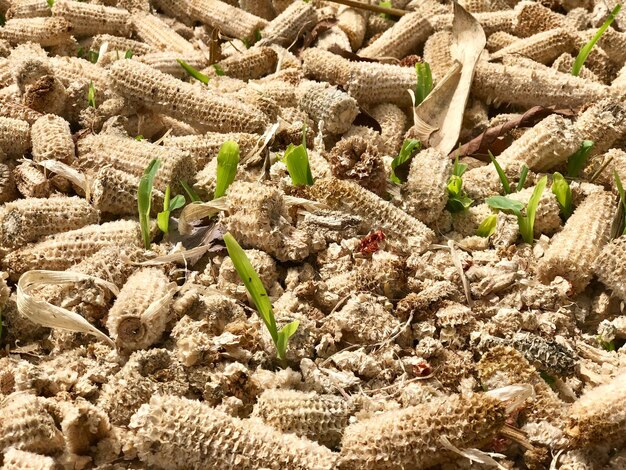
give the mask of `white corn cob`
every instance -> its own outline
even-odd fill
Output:
[[[556,28],[567,27],[566,17],[553,11],[539,3],[529,1],[525,0],[517,4],[515,10],[516,15],[515,30],[515,34],[520,37],[528,37],[541,32]]]
[[[354,182],[348,180],[330,179],[318,179],[313,186],[307,188],[307,192],[314,199],[324,203],[337,210],[345,210],[364,218],[370,229],[375,230],[381,229],[390,241],[397,243],[403,250],[421,252],[426,250],[434,238],[434,233],[421,222]]]
[[[512,10],[506,9],[505,10],[476,13],[472,15],[481,25],[484,31],[487,36],[495,32],[505,32],[513,34],[515,30],[516,13]],[[453,22],[453,14],[442,14],[440,15],[433,15],[429,20],[435,30],[451,30]]]
[[[592,19],[592,15],[586,8],[581,6],[582,7],[573,8],[568,11],[566,15],[566,20],[573,30],[578,31],[583,30],[591,26]]]
[[[323,128],[326,132],[338,134],[342,134],[348,130],[359,112],[357,102],[349,95],[326,83],[308,81],[300,84],[297,90],[298,99],[300,108],[307,113],[312,120],[316,123],[320,121],[324,122]]]
[[[44,47],[57,45],[67,42],[70,38],[71,25],[68,21],[62,18],[45,18],[19,18],[8,20],[0,30],[0,39],[4,39],[13,45],[29,42],[37,43]]]
[[[155,396],[133,416],[129,426],[133,433],[133,445],[137,450],[139,458],[146,464],[163,466],[164,470],[191,469],[198,470],[204,468],[208,460],[217,468],[228,468],[235,467],[242,470],[249,470],[266,467],[329,470],[336,467],[336,455],[328,449],[310,441],[293,435],[281,433],[270,427],[257,422],[234,418],[201,402],[170,396]]]
[[[122,60],[117,62],[111,67],[110,72],[115,87],[120,94],[132,100],[138,101],[150,109],[167,114],[184,121],[205,126],[210,130],[221,132],[254,132],[262,130],[265,126],[265,119],[261,112],[257,110],[233,100],[218,96],[208,91],[203,90],[164,74],[148,66],[132,60]]]
[[[52,12],[55,17],[60,17],[66,19],[71,25],[72,34],[76,36],[92,36],[98,34],[115,34],[124,36],[128,36],[130,32],[130,15],[128,11],[124,9],[84,3],[73,0],[56,0],[52,8]]]
[[[12,168],[6,164],[0,163],[0,203],[5,203],[12,200],[16,198],[18,194],[12,170]]]
[[[319,395],[314,392],[309,393],[287,390],[266,390],[260,396],[255,406],[253,415],[262,419],[264,423],[269,425],[285,433],[293,433],[299,436],[308,438],[321,444],[332,448],[338,445],[351,413],[355,406],[343,398],[332,395]]]
[[[552,68],[562,73],[571,73],[572,68],[574,64],[575,59],[572,55],[568,53],[564,53],[557,58],[552,64]],[[583,65],[580,71],[579,76],[584,79],[592,82],[601,83],[601,81],[593,72]]]
[[[78,229],[45,237],[42,241],[25,246],[8,254],[3,261],[3,265],[10,274],[12,279],[17,280],[21,274],[29,270],[36,269],[63,270],[67,269],[72,265],[108,246],[141,245],[141,235],[139,225],[136,221],[120,220],[99,225],[91,225]]]
[[[576,107],[597,101],[606,96],[609,91],[608,87],[570,75],[558,72],[548,68],[544,70],[531,70],[513,66],[506,66],[493,63],[479,62],[476,68],[472,89],[473,96],[483,100],[488,103],[497,102],[504,102],[525,107],[531,107],[537,105],[547,106]]]
[[[288,7],[271,21],[267,25],[261,32],[262,38],[258,45],[278,44],[285,47],[289,46],[301,35],[305,34],[313,28],[317,22],[317,16],[316,11],[312,4],[298,0],[290,3]]]
[[[203,53],[195,51],[186,51],[182,53],[170,51],[161,51],[145,54],[136,58],[137,61],[147,65],[163,73],[182,79],[187,79],[188,74],[176,59],[181,59],[195,69],[200,70],[207,66],[208,60]]]
[[[328,51],[317,48],[308,48],[303,51],[301,55],[303,62],[303,70],[306,75],[319,81],[327,82],[333,85],[339,85],[344,86],[348,84],[353,67],[353,63],[346,59],[338,55]],[[360,62],[354,66],[362,66]]]
[[[132,13],[137,12],[146,12],[150,11],[150,0],[118,0],[114,3],[116,7],[125,9]]]
[[[407,183],[403,186],[404,206],[406,212],[429,226],[440,218],[447,202],[447,183],[451,173],[451,163],[448,157],[435,149],[428,149],[415,155],[411,163]]]
[[[509,33],[502,31],[491,34],[487,40],[486,47],[487,50],[492,53],[501,50],[501,49],[510,45],[519,40],[519,38]]]
[[[105,90],[109,88],[111,84],[108,70],[98,66],[84,59],[76,57],[53,57],[49,59],[49,64],[53,71],[55,76],[65,82],[80,82],[87,85],[92,81],[96,90]]]
[[[155,48],[145,43],[124,37],[117,36],[106,34],[101,34],[93,37],[91,44],[92,50],[99,50],[103,44],[108,43],[108,51],[119,51],[124,53],[128,50],[132,51],[134,56],[138,55],[142,55],[157,51]]]
[[[555,60],[558,56],[573,49],[573,38],[570,32],[563,28],[559,28],[551,30],[545,31],[523,39],[520,39],[492,54],[491,58],[495,60],[505,55],[512,54],[521,55],[543,64],[548,64]]]
[[[145,12],[137,12],[132,15],[131,22],[134,31],[138,38],[152,47],[158,50],[166,50],[179,53],[193,52],[194,48],[191,43],[177,33],[163,21],[156,16]]]
[[[24,162],[13,169],[13,176],[18,190],[24,197],[49,197],[51,193],[51,187],[50,182],[41,171],[29,162]]]
[[[535,216],[534,231],[534,236],[538,238],[541,234],[550,235],[558,231],[561,226],[560,209],[555,196],[551,191],[544,191],[539,200]],[[509,195],[508,198],[522,202],[526,206],[535,188],[533,186]]]
[[[346,33],[349,39],[351,48],[353,50],[359,49],[363,43],[367,26],[367,19],[368,15],[362,10],[354,8],[342,6],[339,9],[336,16],[338,21],[337,26]]]
[[[315,47],[328,50],[333,50],[335,49],[343,51],[351,51],[351,47],[349,37],[342,29],[335,25],[320,34],[315,42]]]
[[[411,67],[405,67],[376,63],[360,63],[352,65],[351,72],[346,86],[347,92],[360,103],[374,104],[388,102],[402,106],[410,106],[412,102],[408,90],[415,87],[415,70]]]
[[[98,223],[98,212],[83,199],[76,197],[41,198],[29,198],[7,203],[0,208],[0,241],[2,248],[11,248],[25,245],[26,243],[36,241],[44,236],[74,230],[90,224]]]
[[[199,21],[219,30],[224,34],[233,38],[253,40],[256,30],[261,30],[269,23],[265,20],[255,16],[240,9],[218,0],[189,0],[188,5],[190,16]]]
[[[0,117],[12,118],[13,119],[25,121],[31,125],[39,118],[43,115],[42,114],[22,104],[18,101],[15,101],[9,98],[4,97],[0,99]]]
[[[6,12],[6,19],[17,18],[22,18],[45,17],[51,16],[50,6],[46,0],[12,0],[10,8]]]
[[[491,0],[465,0],[458,3],[465,8],[464,9],[471,13],[487,12],[492,10]]]
[[[455,62],[452,58],[450,50],[452,39],[452,33],[448,31],[438,31],[431,35],[425,43],[423,53],[424,61],[430,65],[431,70],[434,82],[440,81],[446,74],[450,68]]]
[[[220,62],[219,65],[228,77],[236,78],[242,80],[248,80],[260,78],[275,71],[278,60],[278,55],[271,47],[254,47],[239,54],[233,55]]]
[[[56,466],[55,460],[51,457],[45,456],[27,451],[19,450],[14,447],[9,447],[4,451],[3,464],[2,470],[55,470]]]
[[[626,236],[622,236],[613,240],[605,246],[595,263],[595,267],[594,271],[598,279],[606,286],[611,289],[614,294],[626,302],[626,268],[624,261],[626,254]]]
[[[626,152],[620,149],[614,148],[602,155],[595,158],[587,165],[583,171],[583,176],[588,179],[595,175],[604,165],[604,170],[597,174],[594,182],[616,193],[616,186],[613,172],[617,171],[621,181],[626,181]]]
[[[367,41],[371,40],[374,37],[381,34],[391,27],[393,26],[394,22],[391,18],[387,18],[379,15],[373,14],[375,15],[370,14],[368,17],[366,34],[365,39]]]
[[[167,276],[158,268],[141,268],[129,277],[120,292],[108,315],[106,327],[119,348],[128,351],[147,348],[159,340],[165,330],[166,324],[169,318],[172,299],[175,291]]]
[[[381,127],[381,144],[379,147],[384,155],[395,156],[399,153],[404,139],[404,135],[407,124],[407,117],[403,110],[394,104],[388,103],[384,103],[375,106],[369,110],[370,115],[378,122]]]
[[[557,276],[561,276],[570,282],[574,293],[582,291],[590,281],[593,273],[593,263],[600,254],[604,246],[609,240],[615,213],[615,205],[614,196],[607,192],[597,192],[586,197],[568,220],[563,230],[553,237],[544,257],[540,259],[537,270],[539,278],[545,282],[549,282]]]
[[[190,15],[189,8],[190,0],[151,0],[150,3],[157,9],[166,15],[177,19],[186,25],[192,25],[196,22]]]
[[[18,158],[24,156],[25,152],[30,148],[30,127],[26,121],[4,117],[0,117],[0,149],[8,158]]]
[[[274,11],[271,0],[239,0],[238,4],[243,10],[256,16],[267,20],[271,20],[276,14]]]
[[[581,114],[576,121],[575,125],[575,129],[582,139],[594,141],[594,145],[591,150],[590,155],[597,155],[607,151],[623,138],[626,134],[626,106],[621,101],[614,98],[607,98],[595,103]]]
[[[293,107],[296,100],[296,87],[289,82],[276,79],[278,80],[262,80],[249,83],[249,87],[274,100],[280,108],[288,108]]]
[[[59,116],[49,114],[41,117],[34,123],[31,130],[32,148],[33,161],[56,160],[69,164],[75,159],[75,146],[73,141],[69,123]]]

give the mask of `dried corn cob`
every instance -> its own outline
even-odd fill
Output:
[[[540,32],[567,26],[565,16],[554,12],[541,4],[525,0],[517,4],[515,9],[516,17],[515,34],[520,37],[529,37]]]
[[[96,171],[106,165],[110,165],[117,169],[138,177],[142,175],[144,170],[153,159],[159,159],[161,164],[154,181],[155,188],[163,190],[167,184],[177,188],[180,180],[189,181],[193,175],[194,170],[191,156],[183,150],[168,148],[142,141],[113,135],[100,134],[81,139],[78,144],[78,154],[77,165],[84,169]]]
[[[519,38],[509,33],[502,31],[491,34],[487,40],[486,47],[487,50],[492,53],[501,50],[501,49],[510,45],[519,40]]]
[[[433,32],[429,17],[445,11],[444,7],[438,8],[433,7],[404,15],[401,19],[372,43],[359,51],[360,56],[373,58],[382,57],[394,57],[400,59],[413,52],[422,45]]]
[[[591,26],[592,16],[589,11],[585,8],[581,6],[577,8],[573,8],[568,11],[566,15],[566,20],[573,30],[578,31],[583,30]]]
[[[47,455],[53,455],[62,452],[65,446],[63,435],[56,425],[53,417],[50,413],[51,404],[44,398],[24,393],[15,393],[7,397],[0,402],[0,449],[11,447],[24,451]]]
[[[29,198],[5,204],[0,210],[0,243],[3,249],[18,247],[37,240],[44,236],[74,230],[90,224],[98,223],[98,212],[84,200],[77,197],[59,197],[46,199]]]
[[[43,115],[42,114],[18,102],[8,98],[0,98],[0,117],[5,117],[28,122],[31,125],[39,118]]]
[[[620,101],[614,98],[606,98],[594,104],[579,116],[575,124],[575,128],[578,134],[585,140],[592,140],[594,143],[589,155],[597,155],[605,152],[612,147],[626,135],[626,106]]]
[[[492,10],[491,5],[491,0],[465,0],[458,3],[466,10],[471,13],[487,12]]]
[[[605,188],[616,192],[616,187],[613,172],[616,171],[622,181],[626,181],[626,152],[622,150],[614,148],[604,154],[593,159],[583,170],[583,174],[586,178],[590,178],[596,175],[594,182],[605,187]],[[605,165],[604,170],[596,174]]]
[[[18,193],[13,175],[12,168],[5,164],[0,163],[0,203],[5,203],[14,199],[18,196]]]
[[[389,103],[385,103],[372,107],[369,112],[372,117],[378,122],[381,127],[381,144],[379,147],[384,155],[393,156],[397,155],[401,148],[404,139],[404,135],[407,123],[407,117],[403,110],[395,105]]]
[[[387,18],[379,15],[374,15],[370,14],[368,17],[366,33],[365,39],[366,43],[373,39],[375,37],[381,34],[388,29],[393,26],[394,22],[391,18]]]
[[[529,70],[519,67],[501,65],[493,63],[479,62],[477,66],[472,88],[473,95],[488,102],[503,102],[528,107],[537,105],[548,106],[559,106],[576,107],[597,101],[605,97],[609,91],[608,87],[546,68],[542,70]]]
[[[256,30],[261,30],[269,23],[265,20],[255,16],[240,9],[218,0],[189,0],[188,5],[188,12],[190,16],[197,20],[219,30],[224,34],[236,39],[253,39]]]
[[[254,416],[261,418],[263,422],[283,432],[295,434],[302,437],[306,437],[321,444],[332,448],[338,445],[351,413],[354,409],[354,405],[342,398],[331,395],[319,395],[315,392],[307,393],[288,390],[266,390],[259,398],[254,409]]]
[[[52,69],[55,77],[61,79],[64,83],[79,82],[87,86],[92,82],[97,90],[104,90],[110,88],[110,80],[108,70],[102,68],[84,59],[76,57],[51,57],[48,62]]]
[[[183,121],[206,126],[208,130],[223,132],[239,131],[244,132],[256,132],[264,128],[265,120],[261,112],[257,110],[233,100],[217,96],[155,70],[151,67],[132,60],[122,60],[116,62],[110,69],[111,77],[118,92],[129,99],[137,101],[149,108],[172,116]]]
[[[0,149],[8,158],[18,158],[23,156],[30,147],[30,127],[27,122],[21,120],[3,117],[0,117]]]
[[[345,86],[349,94],[360,103],[374,104],[388,102],[402,106],[408,106],[412,103],[408,90],[415,87],[415,72],[413,68],[375,63],[363,63],[358,66],[353,65],[348,81]]]
[[[457,447],[465,448],[477,446],[495,436],[499,429],[504,425],[506,417],[506,408],[503,402],[486,394],[473,393],[465,396],[453,395],[438,402],[436,407],[431,403],[381,413],[376,416],[351,425],[346,428],[342,442],[339,466],[342,470],[355,469],[427,468],[454,459],[454,455],[442,445],[441,439],[445,438]]]
[[[168,278],[160,269],[152,268],[142,268],[130,276],[122,289],[108,315],[106,326],[111,336],[115,341],[118,348],[128,351],[147,348],[159,340],[165,330],[166,324],[169,318],[171,302],[176,289],[175,284],[171,284]]]
[[[298,99],[300,108],[307,113],[312,120],[317,123],[320,121],[324,122],[323,129],[330,133],[342,134],[347,131],[359,112],[356,101],[350,96],[334,87],[325,83],[309,81],[302,83],[297,90]]]
[[[52,12],[55,17],[60,17],[66,19],[71,25],[72,34],[76,36],[90,36],[98,34],[115,34],[124,36],[128,36],[130,32],[130,15],[128,11],[124,9],[84,3],[72,0],[56,0],[52,8]]]
[[[621,65],[626,61],[626,33],[618,31],[612,28],[609,28],[603,33],[598,42],[598,44],[614,64]],[[596,34],[597,30],[593,29],[580,34],[581,38],[586,42],[588,41]]]
[[[308,77],[335,85],[345,86],[349,82],[353,67],[361,67],[362,63],[353,64],[348,60],[334,53],[317,48],[308,48],[303,51],[301,55],[303,62],[303,68],[304,72]]]
[[[564,53],[555,60],[552,65],[552,68],[560,72],[565,73],[571,73],[572,68],[574,64],[575,58],[570,54]],[[584,79],[592,82],[601,83],[601,81],[593,72],[583,65],[583,66],[579,74],[580,77]]]
[[[13,45],[29,42],[37,43],[44,47],[57,45],[67,42],[70,38],[71,25],[68,21],[62,18],[15,18],[7,21],[4,26],[0,29],[0,39],[4,39]]]
[[[582,202],[569,219],[562,231],[553,237],[549,247],[538,265],[538,275],[542,281],[549,282],[557,276],[561,276],[570,282],[574,293],[582,291],[591,279],[594,260],[599,256],[605,244],[609,241],[615,208],[613,195],[607,192],[592,193]]]
[[[355,183],[349,180],[327,179],[320,179],[312,186],[307,189],[307,193],[314,199],[324,203],[338,210],[347,210],[356,215],[362,216],[372,230],[381,229],[387,236],[389,240],[393,240],[404,250],[421,252],[427,249],[434,238],[434,233],[421,222],[396,207]]]
[[[168,51],[153,52],[137,57],[136,60],[153,68],[163,73],[182,79],[188,77],[188,73],[181,66],[177,59],[181,59],[191,66],[195,69],[200,70],[207,66],[208,60],[203,53],[191,51],[187,51],[183,53]]]
[[[560,209],[555,196],[551,191],[544,191],[541,196],[536,211],[534,229],[534,236],[539,238],[542,234],[551,235],[558,231],[561,227]],[[535,188],[530,187],[521,190],[520,192],[513,193],[508,196],[510,199],[520,201],[526,206]]]
[[[360,48],[363,43],[367,26],[367,19],[368,15],[362,10],[343,6],[339,8],[336,17],[338,22],[337,25],[349,38],[351,49],[356,50]]]
[[[127,52],[128,50],[132,51],[134,56],[147,54],[152,52],[156,52],[156,49],[150,45],[146,43],[123,37],[106,34],[101,34],[93,37],[91,44],[91,47],[95,50],[99,50],[102,45],[106,43],[108,44],[108,50]]]
[[[250,82],[248,87],[253,89],[270,98],[273,99],[280,108],[289,108],[293,106],[296,101],[296,87],[288,82],[280,80],[262,80],[264,81]]]
[[[146,12],[150,11],[150,0],[116,0],[115,4],[118,8],[122,8],[127,10],[132,13],[137,12]]]
[[[523,39],[518,40],[507,46],[499,50],[490,57],[494,60],[508,54],[512,54],[521,55],[543,64],[548,64],[555,60],[558,56],[573,49],[573,38],[569,31],[563,28],[558,28],[551,30],[545,31]]]
[[[138,38],[152,47],[158,50],[167,50],[178,53],[193,52],[194,48],[193,45],[177,33],[163,21],[156,16],[146,12],[136,12],[131,17],[131,23],[134,31]]]
[[[33,160],[37,161],[50,160],[57,160],[69,164],[75,159],[75,148],[70,129],[69,123],[59,116],[48,114],[38,119],[33,125],[31,131]]]
[[[610,84],[615,77],[619,68],[623,64],[614,64],[609,57],[601,48],[596,46],[591,51],[585,62],[585,66],[590,70],[605,84]],[[586,45],[587,41],[578,36],[573,36],[574,48],[576,51],[581,49]]]
[[[239,0],[239,5],[243,10],[256,16],[267,20],[271,20],[276,14],[274,11],[271,0]]]
[[[7,255],[3,261],[6,270],[10,272],[11,278],[15,280],[26,271],[34,269],[64,270],[88,256],[107,246],[141,245],[141,233],[137,221],[119,220],[99,225],[91,225],[75,230],[46,237],[41,241],[16,250]]]
[[[613,240],[604,247],[600,255],[596,261],[594,271],[598,279],[606,286],[611,289],[614,294],[626,301],[626,273],[623,260],[626,252],[626,237],[622,236]]]
[[[195,21],[191,17],[189,11],[189,0],[151,0],[150,3],[157,9],[167,15],[180,21],[186,25],[193,25]]]
[[[2,470],[55,470],[56,466],[55,460],[53,458],[30,452],[17,449],[13,447],[9,447],[4,451],[3,464]]]
[[[412,160],[406,185],[403,186],[404,206],[406,212],[429,226],[440,218],[447,202],[447,183],[450,176],[451,166],[449,157],[434,149],[428,149],[417,154]]]
[[[10,8],[6,12],[6,19],[17,18],[23,18],[46,17],[51,16],[50,6],[46,0],[12,0]]]
[[[219,65],[227,76],[243,80],[247,80],[256,79],[269,74],[275,71],[278,60],[278,55],[274,50],[268,47],[255,47],[246,51],[241,54],[233,55],[220,62]]]
[[[452,58],[450,50],[452,39],[452,33],[448,31],[438,31],[431,35],[425,43],[423,55],[424,59],[430,66],[434,81],[440,81],[454,64],[455,62]]]
[[[505,9],[500,11],[480,12],[472,15],[481,25],[486,35],[488,36],[496,32],[505,32],[513,34],[515,30],[516,13],[512,10]],[[435,30],[451,30],[453,23],[453,14],[442,14],[440,15],[433,15],[429,20]]]
[[[142,462],[151,465],[157,463],[168,470],[187,468],[200,469],[210,460],[217,468],[226,468],[234,465],[243,470],[258,468],[268,465],[269,460],[278,468],[301,468],[330,469],[335,467],[335,455],[328,449],[310,441],[288,434],[282,434],[268,426],[247,420],[239,420],[199,402],[171,396],[152,397],[149,404],[143,405],[131,420],[130,427],[134,433],[133,443]]]
[[[278,44],[285,47],[289,46],[301,35],[305,34],[313,28],[318,21],[316,11],[312,4],[299,0],[294,2],[290,2],[289,6],[271,21],[267,25],[263,30],[261,34],[262,38],[258,45]]]
[[[14,180],[18,190],[23,196],[28,197],[41,197],[39,198],[49,197],[51,193],[51,189],[50,182],[40,170],[27,161],[14,168],[13,172]]]

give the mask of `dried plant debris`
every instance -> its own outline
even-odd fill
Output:
[[[0,0],[0,470],[119,469],[393,469],[622,470],[626,468],[626,217],[626,26],[617,1],[412,0],[372,1],[312,0]]]

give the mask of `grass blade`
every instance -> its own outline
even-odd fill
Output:
[[[285,325],[278,333],[278,339],[276,345],[278,355],[281,359],[285,358],[287,346],[289,338],[295,334],[300,323],[297,319]]]
[[[125,52],[124,58],[126,59],[130,59],[132,58],[134,54],[132,50],[133,49],[127,49]]]
[[[482,237],[487,238],[494,234],[496,230],[497,220],[497,214],[491,214],[484,219],[479,226],[476,232],[476,235]]]
[[[88,105],[94,108],[96,108],[96,98],[95,100],[96,91],[92,81],[89,85],[87,100],[88,101]]]
[[[518,217],[518,222],[520,226],[520,231],[524,240],[528,243],[532,245],[534,238],[534,223],[536,215],[536,211],[543,192],[547,184],[547,176],[545,176],[539,180],[528,203],[526,210],[526,217]]]
[[[620,203],[622,206],[622,210],[623,218],[626,219],[626,196],[623,185],[621,181],[620,177],[616,170],[614,169],[613,174],[618,191],[620,199]],[[624,226],[622,234],[626,235],[626,220],[622,221]]]
[[[577,151],[569,157],[567,164],[567,172],[568,176],[573,177],[578,177],[586,162],[589,154],[594,145],[594,141],[586,140],[581,143],[581,145]]]
[[[164,196],[164,207],[163,205],[164,210],[157,215],[157,224],[160,230],[164,233],[168,233],[169,227],[169,218],[170,212],[169,208],[170,204],[170,186],[167,184]]]
[[[559,205],[562,216],[566,220],[569,218],[572,212],[572,192],[569,184],[561,174],[556,171],[553,176],[552,186],[551,191],[555,196]]]
[[[181,180],[180,183],[183,189],[187,194],[191,202],[202,202],[201,199],[191,185],[190,185],[186,182]]]
[[[520,172],[520,177],[516,188],[516,192],[518,192],[522,190],[526,181],[529,170],[528,166],[524,164]]]
[[[511,194],[511,190],[509,182],[507,177],[504,171],[491,152],[492,151],[488,151],[489,156],[496,169],[505,193],[506,194]]]
[[[453,175],[460,177],[464,174],[468,167],[466,164],[459,163],[459,159],[458,154],[455,159],[455,162],[453,168]]]
[[[603,34],[613,22],[621,9],[622,5],[618,4],[612,11],[609,16],[589,42],[584,45],[581,49],[573,64],[571,73],[575,76],[579,75],[582,68],[592,49]]]
[[[314,183],[309,163],[307,150],[302,144],[297,146],[290,144],[287,148],[283,160],[287,164],[287,168],[294,186],[313,185]]]
[[[428,95],[432,91],[433,85],[431,70],[429,64],[426,62],[419,62],[415,64],[415,68],[417,77],[416,91],[415,98],[415,106],[419,105]]]
[[[235,178],[240,157],[240,152],[239,145],[233,141],[226,141],[220,148],[217,158],[217,163],[216,186],[214,194],[214,198],[218,198],[223,196],[228,188]]]
[[[412,139],[408,139],[403,142],[400,152],[398,156],[394,158],[391,164],[391,172],[390,177],[391,181],[397,184],[401,184],[405,181],[402,181],[395,171],[398,167],[408,162],[411,158],[414,153],[418,152],[421,148],[421,141]]]
[[[160,166],[160,161],[154,158],[150,163],[145,170],[143,175],[140,180],[137,195],[139,218],[140,226],[145,249],[148,250],[150,247],[150,214],[152,198],[152,191],[154,178]]]
[[[181,66],[190,76],[203,83],[208,84],[210,77],[200,72],[181,59],[176,59]]]

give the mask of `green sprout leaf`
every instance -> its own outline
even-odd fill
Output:
[[[289,338],[294,334],[298,326],[298,322],[291,322],[278,331],[271,303],[264,287],[258,275],[244,251],[238,243],[230,233],[226,233],[223,237],[228,253],[239,276],[247,290],[256,308],[258,313],[268,330],[277,350],[277,354],[280,359],[284,360]]]
[[[217,76],[224,76],[225,74],[224,70],[222,68],[219,64],[214,64],[212,65],[215,70]]]
[[[99,56],[99,52],[97,51],[89,50],[87,53],[87,61],[88,59],[91,63],[96,64],[98,60]]]
[[[170,200],[170,187],[171,186],[167,185],[164,197],[164,210],[157,215],[157,224],[160,230],[164,233],[168,233],[169,229],[169,220],[171,212],[178,209],[182,208],[186,202],[184,196],[180,195],[176,195],[173,199]]]
[[[205,84],[208,84],[210,77],[200,72],[187,63],[181,59],[176,59],[181,66],[190,76],[199,81]]]
[[[415,106],[419,105],[426,98],[433,88],[433,84],[431,70],[429,64],[426,62],[419,62],[415,64],[415,67],[417,78],[415,100]]]
[[[96,97],[95,99],[96,91],[92,81],[90,82],[88,90],[87,101],[88,101],[88,105],[94,108],[94,109],[97,107],[96,102]]]
[[[216,186],[214,196],[216,198],[222,197],[235,178],[240,157],[240,152],[239,145],[233,141],[226,141],[220,148],[217,158],[217,167]]]
[[[397,184],[401,184],[405,181],[402,181],[395,171],[399,166],[409,162],[413,154],[417,153],[421,148],[421,141],[412,139],[408,139],[403,142],[400,152],[398,156],[394,158],[391,164],[391,172],[390,177],[391,181]]]
[[[507,177],[504,171],[491,152],[492,151],[488,151],[489,156],[496,169],[497,173],[499,177],[504,190],[505,194],[511,194],[511,190],[509,182]]]
[[[519,217],[522,216],[522,212],[524,208],[524,204],[523,203],[509,198],[505,196],[494,196],[484,199],[488,206],[494,209],[511,212]]]
[[[254,31],[254,36],[255,42],[257,42],[261,40],[262,38],[261,32],[259,28],[256,28]]]
[[[551,190],[555,196],[559,205],[561,214],[566,221],[569,218],[573,210],[572,197],[572,192],[569,184],[559,172],[554,172]]]
[[[393,6],[391,1],[381,1],[377,4],[381,7],[388,8],[392,8]],[[379,13],[379,16],[384,18],[386,19],[390,19],[390,17],[388,14],[384,13]]]
[[[622,5],[618,4],[612,11],[609,16],[589,42],[584,45],[581,49],[573,64],[571,73],[575,76],[578,76],[591,51],[604,32],[606,31],[613,22],[621,9]]]
[[[626,195],[619,174],[614,169],[613,174],[618,192],[619,194],[622,213],[624,219],[623,224],[624,226],[622,234],[626,235]]]
[[[594,141],[586,140],[581,143],[581,144],[578,150],[573,154],[569,158],[567,164],[567,172],[568,176],[573,177],[578,177],[586,162],[588,158],[590,152],[594,145]]]
[[[47,3],[50,8],[52,8],[54,5],[54,0],[47,0]]]
[[[547,184],[547,176],[545,176],[539,180],[529,200],[526,210],[526,216],[522,217],[518,216],[518,223],[522,237],[526,243],[532,245],[534,240],[534,223],[536,215],[536,211],[543,192]]]
[[[615,345],[614,341],[605,341],[601,336],[597,336],[597,340],[601,348],[609,352],[615,351]]]
[[[516,189],[516,192],[520,192],[523,188],[527,178],[529,170],[528,166],[525,164],[521,167],[520,176]]]
[[[464,174],[468,167],[466,164],[459,163],[458,154],[455,160],[455,164],[454,162],[452,174],[455,176],[462,177],[463,173]]]
[[[462,212],[471,206],[473,200],[466,195],[463,186],[462,176],[467,169],[467,165],[459,163],[457,155],[453,168],[452,173],[448,180],[447,186],[448,200],[446,206],[446,208],[449,212],[454,213]]]
[[[481,237],[487,238],[494,234],[496,230],[497,220],[497,214],[491,214],[484,219],[479,226],[475,234]]]
[[[193,187],[186,182],[181,180],[180,182],[181,186],[188,196],[191,202],[202,202],[201,198],[200,198],[196,192]]]
[[[134,139],[137,141],[141,141],[144,140],[144,136],[140,134],[141,135],[137,135]]]
[[[152,197],[153,182],[160,165],[160,160],[154,159],[149,164],[145,170],[143,175],[140,180],[137,194],[139,218],[140,226],[145,249],[148,250],[150,247],[150,216]]]
[[[132,58],[134,54],[132,50],[133,49],[127,49],[125,52],[124,58],[126,59],[130,59]]]
[[[285,151],[283,159],[286,165],[292,181],[295,186],[309,185],[313,185],[314,183],[309,163],[307,150],[306,149],[306,124],[303,128],[303,143],[297,146],[290,144]]]

